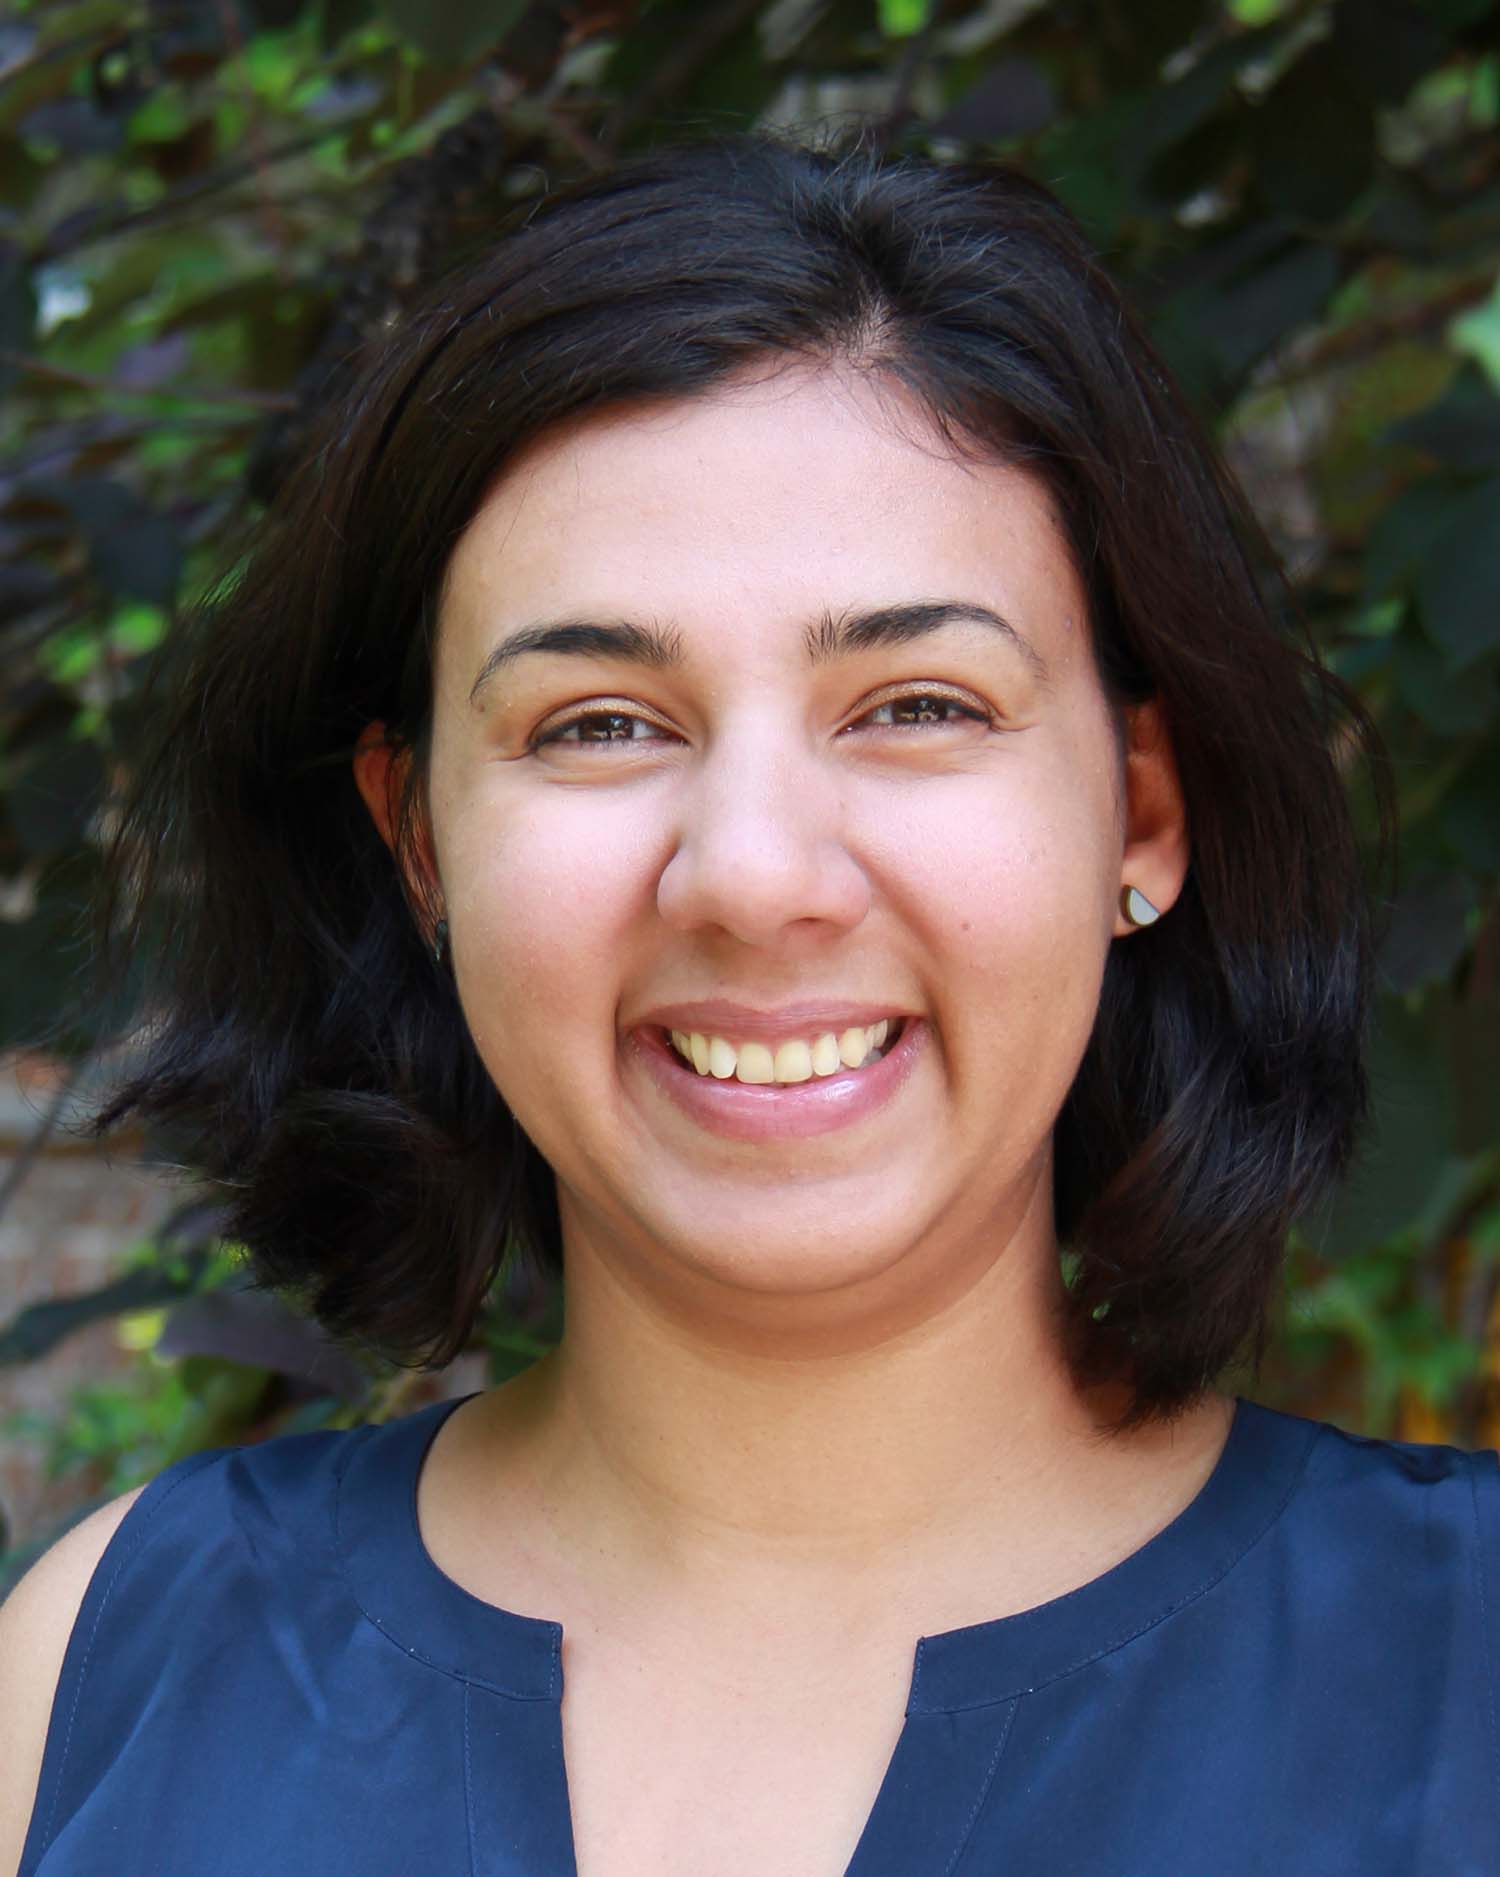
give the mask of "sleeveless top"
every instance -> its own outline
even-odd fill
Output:
[[[1239,1398],[1225,1451],[1200,1493],[1170,1525],[1099,1579],[1034,1609],[917,1641],[905,1721],[847,1877],[1495,1877],[1500,1871],[1500,1460],[1494,1452],[1366,1438]],[[563,1632],[557,1623],[483,1603],[437,1569],[418,1532],[415,1485],[427,1448],[455,1400],[381,1426],[293,1435],[198,1454],[170,1466],[147,1487],[110,1540],[86,1593],[65,1655],[19,1877],[323,1877],[349,1871],[364,1877],[564,1877],[575,1870],[561,1724]]]

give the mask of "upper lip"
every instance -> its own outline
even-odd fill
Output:
[[[826,1032],[873,1026],[885,1018],[900,1018],[910,1014],[894,1003],[810,1000],[788,1004],[773,1010],[749,1006],[728,1000],[716,998],[655,1006],[637,1020],[639,1026],[654,1025],[688,1034],[717,1035],[727,1040],[764,1041],[814,1037]]]

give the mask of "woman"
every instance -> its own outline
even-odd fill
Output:
[[[84,1523],[32,1571],[4,1613],[7,1847],[21,1872],[458,1871],[670,1877],[1324,1871],[1479,1873],[1500,1861],[1494,1696],[1500,1487],[1493,1456],[1359,1439],[1220,1390],[1229,1363],[1261,1350],[1287,1224],[1346,1164],[1361,1114],[1370,945],[1359,863],[1331,741],[1360,711],[1285,633],[1240,505],[1136,325],[1051,196],[1001,168],[822,154],[751,136],[670,147],[549,197],[395,332],[278,504],[237,584],[204,624],[120,841],[121,893],[166,929],[162,1015],[144,1066],[110,1111],[170,1124],[238,1195],[234,1231],[334,1329],[403,1355],[450,1356],[506,1249],[566,1274],[563,1343],[515,1382],[388,1424],[194,1456]]]

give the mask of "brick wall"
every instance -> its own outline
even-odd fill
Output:
[[[60,1069],[46,1058],[0,1056],[0,1192],[22,1155],[29,1159],[24,1178],[0,1211],[0,1329],[31,1303],[89,1293],[119,1275],[131,1245],[152,1234],[190,1195],[186,1186],[144,1169],[123,1150],[113,1157],[64,1131],[54,1131],[34,1158],[29,1153],[40,1119],[59,1084]],[[127,1371],[136,1359],[121,1346],[112,1319],[73,1333],[44,1358],[0,1368],[0,1503],[13,1549],[21,1550],[50,1537],[100,1494],[102,1480],[85,1475],[55,1482],[46,1478],[45,1439],[4,1432],[4,1424],[18,1411],[34,1412],[53,1425],[62,1417],[72,1387]],[[408,1413],[430,1401],[486,1387],[484,1355],[471,1351],[442,1371],[405,1376],[394,1413]]]
[[[0,1326],[30,1303],[89,1292],[117,1275],[123,1255],[134,1242],[153,1231],[180,1198],[166,1182],[123,1159],[115,1161],[64,1132],[53,1132],[0,1213]],[[106,1321],[74,1334],[40,1360],[0,1368],[0,1424],[22,1409],[56,1420],[72,1385],[123,1370],[131,1359],[118,1345],[114,1324]],[[49,1482],[42,1473],[43,1441],[0,1432],[0,1499],[13,1545],[23,1545],[55,1528],[94,1492],[90,1481]],[[58,1080],[57,1067],[34,1058],[0,1058],[0,1191],[29,1145]]]

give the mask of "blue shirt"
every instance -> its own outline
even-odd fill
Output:
[[[1370,1439],[1240,1399],[1218,1467],[1190,1505],[1148,1544],[1089,1584],[1038,1608],[918,1641],[903,1728],[848,1877],[1495,1877],[1500,1871],[1500,1757],[1495,1664],[1500,1653],[1500,1464],[1495,1453]],[[575,1871],[560,1718],[563,1683],[561,1626],[482,1603],[439,1572],[418,1535],[415,1486],[427,1448],[454,1401],[382,1426],[298,1435],[191,1456],[149,1484],[109,1543],[82,1603],[60,1675],[20,1877],[342,1877],[550,1877]]]

